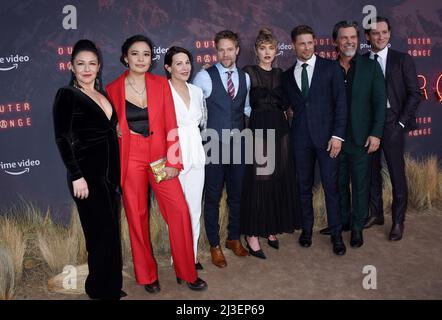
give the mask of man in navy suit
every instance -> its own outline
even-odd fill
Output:
[[[392,213],[392,226],[389,237],[393,242],[402,239],[407,204],[408,190],[405,172],[404,152],[405,132],[416,129],[416,111],[421,99],[417,80],[416,69],[412,57],[405,53],[390,49],[388,45],[391,34],[391,26],[389,20],[384,17],[377,17],[377,22],[370,28],[365,30],[366,41],[371,45],[371,51],[366,56],[379,62],[386,80],[387,98],[388,96],[386,119],[384,129],[384,138],[380,144],[387,164],[393,190]],[[370,197],[370,210],[371,214],[368,218],[364,227],[369,228],[374,225],[384,225],[382,192],[381,161],[381,150],[377,150],[373,155]]]
[[[346,129],[347,115],[345,86],[343,75],[338,65],[335,61],[324,59],[314,54],[314,44],[315,34],[310,26],[301,25],[294,28],[291,33],[293,45],[297,60],[291,68],[284,72],[283,79],[283,88],[293,110],[292,139],[294,146],[294,155],[297,172],[303,220],[302,231],[299,242],[302,247],[310,247],[312,243],[312,233],[314,221],[314,216],[312,200],[312,189],[314,182],[314,172],[316,160],[319,165],[322,184],[325,194],[328,224],[331,231],[331,238],[333,245],[333,252],[338,255],[343,255],[347,252],[341,236],[342,228],[339,211],[338,174],[338,159]]]

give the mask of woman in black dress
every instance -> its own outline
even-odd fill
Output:
[[[243,70],[249,74],[251,81],[250,99],[252,110],[248,127],[253,131],[254,141],[254,164],[247,165],[244,179],[241,206],[241,233],[246,235],[245,239],[250,254],[259,258],[265,259],[266,257],[260,246],[258,237],[264,237],[268,239],[268,244],[275,249],[279,249],[279,241],[275,235],[286,232],[292,232],[300,227],[300,212],[296,187],[296,178],[290,140],[289,127],[285,114],[286,106],[283,95],[281,78],[283,73],[281,69],[271,67],[277,53],[277,41],[269,29],[261,29],[255,43],[255,49],[258,65],[246,66]],[[271,160],[261,166],[262,160],[257,157],[256,148],[259,156],[264,149],[264,156]],[[268,162],[274,163],[274,170],[264,170],[266,166],[271,167]]]
[[[119,190],[119,164],[118,145],[116,133],[117,118],[112,106],[101,89],[98,75],[100,68],[100,55],[94,43],[88,40],[80,40],[74,46],[71,58],[72,79],[70,85],[60,88],[57,93],[53,108],[53,116],[56,142],[67,171],[68,187],[77,206],[86,242],[89,272],[85,286],[85,291],[91,299],[119,299],[126,294],[122,290],[122,263],[119,224],[120,199]]]

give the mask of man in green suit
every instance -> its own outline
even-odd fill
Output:
[[[339,54],[338,60],[345,78],[347,101],[348,118],[346,134],[339,160],[339,175],[340,213],[343,230],[351,230],[350,246],[356,248],[363,245],[363,239],[362,232],[368,212],[371,165],[371,156],[379,147],[383,132],[387,103],[385,80],[379,64],[358,54],[359,32],[357,22],[351,22],[343,21],[336,24],[333,31],[333,40]],[[325,229],[320,232],[325,234],[329,231]],[[350,181],[352,190],[350,194]]]

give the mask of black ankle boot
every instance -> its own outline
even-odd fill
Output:
[[[206,282],[203,280],[199,278],[197,278],[194,282],[190,283],[183,280],[178,277],[177,278],[176,277],[178,285],[179,284],[183,284],[181,283],[186,282],[188,287],[192,290],[197,291],[201,291],[207,289],[208,286]]]
[[[153,282],[153,283],[145,285],[144,287],[146,291],[153,294],[156,293],[160,292],[161,288],[158,280],[157,280]]]

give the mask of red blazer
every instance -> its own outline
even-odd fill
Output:
[[[176,168],[180,170],[183,168],[179,146],[176,117],[172,94],[168,82],[166,78],[148,73],[146,73],[147,108],[148,114],[151,144],[150,149],[150,155],[146,155],[146,161],[152,162],[162,158],[167,157],[167,161],[166,166]],[[126,177],[130,148],[130,142],[131,134],[126,120],[125,95],[125,80],[128,70],[120,76],[106,87],[107,93],[117,112],[119,126],[121,130],[122,136],[119,140],[120,149],[121,175],[121,186],[123,186]],[[174,138],[167,142],[167,136],[170,130],[175,130]],[[174,153],[168,154],[168,149],[173,146]]]

